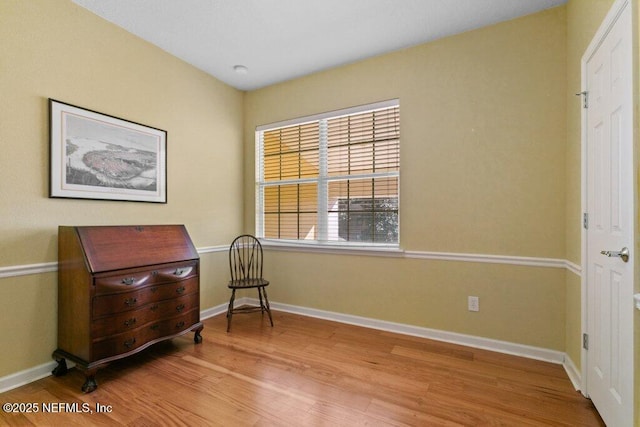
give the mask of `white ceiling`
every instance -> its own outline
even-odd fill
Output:
[[[489,25],[564,4],[567,0],[72,0],[77,4],[238,89],[251,90],[322,70]],[[233,70],[236,65],[246,66],[245,74]]]

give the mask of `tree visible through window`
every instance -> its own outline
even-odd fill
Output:
[[[347,199],[338,200],[338,233],[341,240],[355,242],[398,243],[398,199],[385,197],[376,199],[365,198]]]
[[[257,236],[265,238],[291,240],[308,240],[322,242],[346,242],[393,245],[397,246],[399,237],[398,209],[399,205],[399,109],[397,100],[299,120],[279,125],[261,127],[257,129],[256,212]]]

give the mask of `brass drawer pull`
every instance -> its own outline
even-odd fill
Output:
[[[179,276],[183,276],[190,273],[192,269],[192,267],[183,267],[179,268],[176,268],[175,272],[174,270],[174,275]]]
[[[181,321],[176,324],[176,329],[179,329],[184,327],[185,323],[184,321]]]
[[[181,286],[177,288],[176,291],[179,294],[183,294],[185,291],[185,287],[183,286]]]
[[[128,327],[136,324],[136,318],[130,318],[132,319],[125,320],[124,325]]]
[[[154,304],[154,305],[150,307],[151,311],[155,311],[160,307],[156,304]]]
[[[183,309],[184,311],[185,305],[186,304],[181,304],[177,306],[176,309],[179,312],[181,312]]]
[[[124,345],[126,348],[130,348],[135,344],[136,340],[137,339],[133,338],[128,340],[127,339],[124,343]]]
[[[137,302],[137,298],[129,298],[124,301],[126,305],[130,307],[134,306]]]
[[[130,277],[128,278],[124,278],[122,279],[122,283],[126,285],[131,285],[135,283],[135,279],[134,277]]]

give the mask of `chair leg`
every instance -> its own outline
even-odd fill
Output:
[[[267,309],[266,310],[268,314],[271,326],[273,327],[273,322],[268,299],[267,295],[266,290],[263,286],[262,288],[258,288],[261,289],[264,297],[264,304],[263,309]],[[262,305],[262,294],[261,296],[261,307]]]
[[[264,289],[263,287],[258,287],[257,290],[258,290],[260,309],[261,307],[261,314],[265,314],[264,313],[266,310],[263,300],[262,291],[263,293]]]
[[[233,289],[232,292],[228,307],[227,314],[227,332],[231,331],[230,330],[231,321],[233,313],[234,302],[235,298],[236,289]]]

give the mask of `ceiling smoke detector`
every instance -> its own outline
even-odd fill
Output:
[[[235,65],[233,68],[236,73],[238,74],[245,75],[248,73],[248,69],[246,66],[242,65]]]

